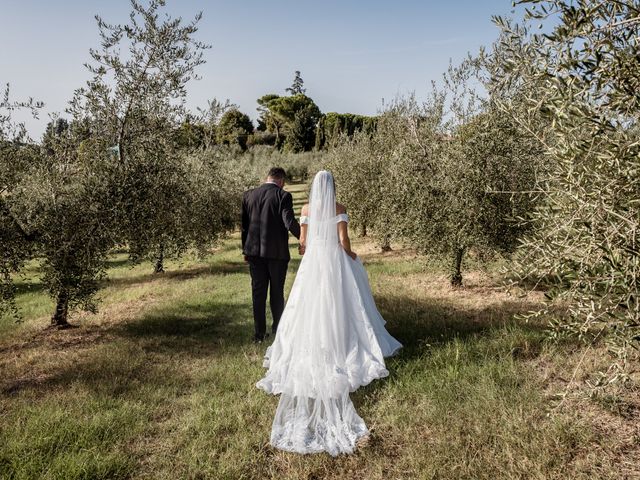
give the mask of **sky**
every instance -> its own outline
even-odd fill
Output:
[[[451,61],[455,63],[496,39],[499,29],[490,21],[493,14],[509,16],[512,11],[511,0],[341,0],[310,1],[306,0],[168,0],[166,10],[170,15],[190,20],[199,10],[204,13],[195,38],[212,46],[205,54],[206,63],[197,69],[202,80],[191,83],[188,90],[188,107],[206,106],[208,99],[230,100],[253,119],[257,118],[256,99],[267,93],[285,94],[293,79],[295,70],[300,70],[307,92],[324,113],[333,111],[372,115],[379,111],[383,104],[396,96],[414,92],[419,99],[427,95],[431,81],[440,79]],[[47,112],[58,112],[65,118],[64,110],[75,89],[84,85],[89,76],[84,64],[90,60],[88,50],[99,46],[98,30],[94,16],[99,13],[108,23],[123,23],[128,21],[129,0],[0,0],[0,86],[10,82],[12,99],[18,100],[32,97],[46,104],[41,120],[24,119],[33,138],[39,138],[48,120]]]

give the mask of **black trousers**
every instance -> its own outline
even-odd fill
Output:
[[[252,283],[252,293],[253,309],[255,332],[255,339],[260,340],[264,339],[266,332],[266,307],[267,291],[269,290],[269,297],[271,311],[273,320],[272,329],[272,334],[276,332],[280,318],[284,309],[284,287],[288,265],[288,260],[281,260],[267,259],[259,257],[248,257],[250,272]]]

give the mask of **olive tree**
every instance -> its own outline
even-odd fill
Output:
[[[73,126],[48,135],[46,143],[39,147],[27,139],[21,126],[17,138],[7,139],[7,130],[3,127],[2,154],[2,188],[0,217],[2,242],[2,248],[3,305],[11,305],[12,294],[11,275],[19,271],[25,261],[33,259],[40,262],[43,285],[56,302],[52,322],[56,326],[66,326],[69,308],[80,306],[91,311],[94,307],[93,297],[104,269],[104,259],[113,242],[113,212],[104,201],[108,194],[110,164],[104,145],[96,145],[87,140],[86,129]],[[6,115],[2,121],[4,127],[10,120]]]
[[[12,275],[19,271],[25,261],[32,256],[35,235],[19,217],[14,208],[16,189],[22,179],[27,173],[28,169],[37,153],[37,147],[33,145],[27,135],[24,123],[16,123],[12,118],[12,113],[20,109],[30,111],[35,118],[43,104],[32,99],[21,102],[12,100],[10,96],[10,89],[7,83],[0,99],[0,315],[9,313],[15,315],[16,311],[13,300],[15,291],[12,279]]]
[[[6,286],[12,273],[26,257],[40,260],[43,285],[56,302],[52,323],[58,326],[67,326],[69,309],[77,307],[94,310],[95,296],[105,272],[105,260],[113,246],[127,244],[134,259],[152,251],[157,254],[156,270],[162,270],[162,258],[168,253],[180,253],[190,246],[202,247],[207,241],[212,242],[231,227],[241,186],[228,178],[218,164],[189,157],[176,139],[176,132],[184,117],[183,99],[187,82],[193,77],[195,67],[202,62],[201,51],[204,46],[193,40],[196,22],[183,26],[181,21],[167,17],[159,23],[162,1],[151,1],[147,8],[135,1],[128,25],[109,25],[98,17],[102,51],[91,51],[95,64],[89,67],[94,75],[85,88],[77,90],[68,110],[73,116],[68,128],[52,129],[41,148],[4,138],[8,117],[2,116],[2,206],[0,217],[7,242],[3,247],[2,275]],[[10,296],[10,287],[3,288],[3,296]]]
[[[560,0],[515,2],[528,6],[523,24],[515,24],[500,18],[495,19],[502,30],[501,40],[494,55],[491,88],[501,91],[516,87],[523,91],[528,109],[514,118],[522,128],[538,136],[551,160],[551,171],[536,187],[544,200],[533,216],[535,231],[523,241],[515,272],[517,281],[547,286],[550,303],[557,308],[564,306],[565,316],[545,310],[537,313],[551,315],[556,333],[574,335],[589,341],[605,337],[616,359],[597,385],[627,377],[628,359],[638,356],[640,345],[639,257],[638,232],[640,223],[640,139],[638,134],[640,113],[640,7],[637,1],[625,0],[610,2],[587,0],[578,3]],[[548,120],[551,128],[541,129],[530,121],[536,111]],[[540,25],[541,30],[531,30],[532,21]],[[503,106],[506,113],[514,110],[506,102]]]
[[[545,159],[538,142],[520,129],[513,121],[506,117],[492,104],[487,109],[460,127],[450,142],[449,155],[444,155],[446,173],[441,183],[447,186],[447,195],[443,197],[442,209],[446,235],[440,238],[449,238],[451,242],[444,245],[453,255],[452,283],[459,286],[462,282],[461,266],[465,253],[472,249],[479,253],[492,252],[513,253],[521,237],[527,230],[529,224],[520,220],[528,217],[536,204],[537,197],[529,193],[534,188],[538,172],[544,169]]]
[[[114,182],[114,166],[101,141],[84,138],[82,129],[71,128],[56,137],[44,147],[26,175],[16,187],[13,208],[35,237],[34,256],[40,261],[41,281],[56,303],[51,324],[61,327],[68,326],[68,311],[76,306],[92,312],[96,307],[94,298],[105,271],[105,260],[114,243],[117,217],[109,200]]]
[[[402,162],[408,158],[414,158],[406,154],[411,149],[412,139],[410,129],[411,122],[420,107],[413,96],[406,98],[398,98],[383,112],[377,118],[378,129],[373,131],[358,130],[354,132],[340,131],[333,139],[333,146],[327,150],[327,166],[335,175],[339,200],[348,207],[352,223],[364,237],[371,233],[383,250],[388,249],[391,238],[404,238],[398,229],[397,219],[406,207],[406,199],[402,195],[412,189],[408,183],[413,180],[409,165]],[[328,114],[327,119],[336,118],[337,114]],[[340,124],[332,121],[332,125]]]
[[[376,152],[373,140],[369,135],[357,134],[352,138],[342,137],[334,147],[327,152],[326,163],[327,168],[331,170],[336,180],[336,191],[339,201],[347,206],[352,226],[359,228],[361,235],[365,237],[370,229],[375,229],[381,217],[378,209],[381,201],[380,180],[386,167],[383,157]]]
[[[138,260],[150,254],[155,257],[155,272],[163,272],[163,260],[167,254],[180,254],[189,244],[188,232],[183,229],[180,213],[186,211],[184,203],[189,186],[176,133],[187,115],[184,105],[187,84],[196,77],[195,70],[203,61],[203,51],[207,46],[194,39],[201,13],[191,22],[184,24],[181,18],[173,19],[161,11],[165,4],[164,0],[151,0],[146,7],[135,0],[131,0],[132,10],[128,24],[110,24],[97,16],[101,42],[101,49],[90,51],[93,63],[86,65],[93,76],[85,88],[77,90],[71,109],[76,118],[89,118],[96,129],[94,133],[111,145],[116,154],[120,171],[119,183],[112,191],[121,214],[119,239],[128,245],[133,259]]]
[[[476,62],[467,62],[460,67],[450,69],[445,78],[445,88],[434,88],[426,102],[420,103],[413,96],[395,99],[378,117],[376,131],[371,135],[357,133],[351,141],[347,138],[329,153],[329,166],[336,174],[340,198],[347,202],[356,223],[368,226],[383,248],[393,239],[409,245],[422,253],[451,259],[451,283],[457,286],[462,284],[462,268],[464,256],[472,250],[479,254],[487,252],[512,252],[524,227],[514,220],[531,210],[534,198],[517,193],[534,187],[538,167],[543,160],[538,141],[520,129],[497,109],[491,99],[479,98],[469,86],[476,73]]]

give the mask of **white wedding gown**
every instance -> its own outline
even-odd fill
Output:
[[[301,453],[327,452],[332,455],[353,452],[358,439],[368,433],[366,425],[355,409],[348,394],[376,379],[388,376],[384,358],[394,354],[403,346],[385,330],[385,322],[376,307],[369,284],[367,274],[359,258],[352,260],[338,242],[337,222],[348,222],[348,215],[335,215],[335,195],[331,173],[323,171],[315,177],[312,187],[309,217],[300,220],[307,225],[307,249],[299,268],[273,343],[267,350],[263,365],[269,369],[256,386],[271,394],[281,394],[272,427],[271,444],[280,449]]]

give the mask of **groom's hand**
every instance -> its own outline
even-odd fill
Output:
[[[306,246],[302,244],[299,244],[298,248],[298,252],[300,255],[304,255],[305,254]]]

